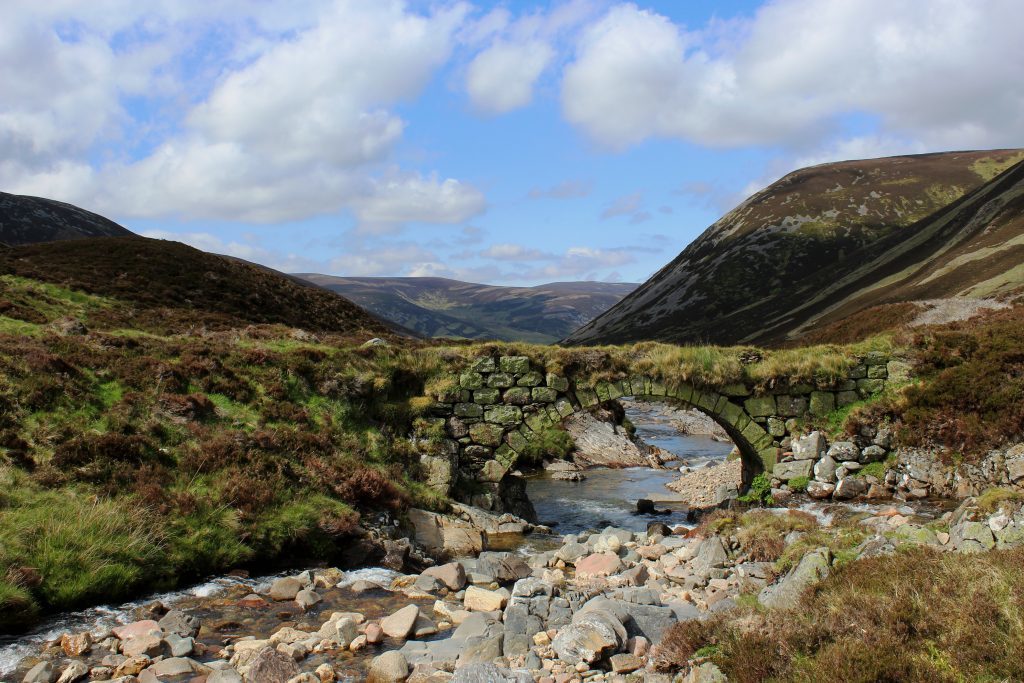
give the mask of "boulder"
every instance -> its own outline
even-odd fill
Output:
[[[113,628],[112,631],[115,637],[123,641],[129,640],[138,636],[161,632],[160,626],[156,621],[150,620],[142,620]]]
[[[247,683],[286,683],[299,673],[298,667],[293,659],[279,652],[271,646],[267,646],[257,652],[249,664],[245,679]]]
[[[824,436],[819,431],[815,431],[807,435],[797,438],[792,441],[792,449],[794,460],[816,460],[825,452],[826,444]]]
[[[268,592],[268,596],[275,601],[283,601],[294,600],[299,592],[303,590],[305,586],[301,581],[294,577],[283,577],[274,580]]]
[[[373,645],[382,642],[384,634],[382,627],[376,623],[371,623],[366,626],[364,633],[367,639],[367,643]]]
[[[615,616],[603,611],[594,610],[575,614],[572,623],[562,628],[552,641],[552,648],[561,660],[571,665],[575,665],[581,662],[591,664],[606,656],[617,652],[628,638],[625,629]]]
[[[483,552],[478,555],[476,564],[478,572],[492,576],[499,582],[515,581],[530,576],[533,572],[521,555],[508,552]]]
[[[443,565],[429,568],[423,572],[423,574],[437,579],[450,590],[460,590],[466,585],[466,574],[463,565],[455,562]]]
[[[474,555],[481,552],[485,545],[485,535],[477,526],[451,516],[410,508],[407,515],[414,528],[416,541],[429,550],[448,555]]]
[[[121,653],[130,658],[143,655],[154,657],[162,654],[163,648],[162,638],[159,632],[142,635],[137,636],[122,642]]]
[[[159,677],[172,677],[183,676],[194,672],[193,662],[190,659],[182,657],[171,657],[158,661],[147,670]]]
[[[82,662],[77,660],[73,660],[63,669],[56,683],[73,683],[85,677],[89,672],[88,666]]]
[[[169,633],[163,637],[163,645],[165,653],[173,657],[185,657],[192,654],[195,646],[193,637],[184,637],[174,633]]]
[[[610,552],[592,554],[576,561],[576,574],[577,578],[587,578],[608,576],[616,573],[621,568],[621,561],[617,554]]]
[[[492,591],[481,588],[477,586],[471,586],[465,591],[464,601],[464,605],[467,610],[481,612],[489,612],[503,609],[507,600],[504,594],[496,591]]]
[[[618,674],[623,674],[635,671],[643,667],[645,663],[640,658],[630,653],[620,653],[610,657],[609,662],[612,672]]]
[[[310,589],[303,589],[296,594],[295,600],[299,607],[305,611],[309,609],[321,601],[321,595]]]
[[[243,683],[242,677],[237,671],[232,668],[225,668],[227,669],[214,670],[206,677],[206,683]]]
[[[777,583],[764,588],[758,596],[758,601],[763,605],[770,608],[788,608],[793,606],[806,588],[828,576],[831,564],[831,555],[828,548],[822,547],[810,552],[802,558],[798,565]]]
[[[23,679],[22,683],[54,683],[58,677],[58,673],[51,662],[47,661],[43,661],[38,663],[28,671]]]
[[[859,462],[865,464],[875,462],[879,462],[885,459],[886,455],[886,450],[878,445],[868,445],[860,454]]]
[[[812,499],[825,499],[831,496],[836,488],[834,484],[817,481],[812,481],[808,484],[807,493]]]
[[[847,500],[855,498],[867,492],[868,486],[864,479],[860,477],[847,476],[839,480],[833,493],[833,498],[839,500]]]
[[[720,537],[716,535],[709,537],[702,541],[696,555],[690,564],[690,568],[693,573],[703,576],[709,575],[712,569],[724,566],[728,558],[726,550]]]
[[[390,637],[400,639],[406,639],[411,632],[419,615],[419,608],[415,605],[409,605],[404,607],[387,617],[381,620],[380,625],[383,632]]]
[[[70,657],[78,657],[89,653],[92,646],[92,638],[91,633],[86,632],[75,634],[63,634],[61,638],[60,645],[65,654]]]
[[[375,657],[371,662],[366,681],[370,683],[397,683],[408,679],[410,667],[406,658],[400,651],[390,651]]]
[[[200,623],[199,619],[180,610],[169,610],[160,620],[158,624],[162,631],[167,634],[175,634],[182,637],[189,637],[194,638],[198,635],[200,628]]]
[[[704,663],[691,667],[686,676],[680,679],[680,683],[728,683],[728,679],[720,669],[716,665],[711,662],[704,662]]]
[[[833,443],[827,452],[827,456],[838,462],[857,461],[860,456],[860,449],[853,442],[845,441]]]
[[[830,457],[826,455],[816,462],[813,469],[815,479],[820,482],[829,483],[835,482],[836,478],[836,474],[837,462]]]
[[[772,473],[775,478],[785,481],[797,478],[804,477],[809,478],[812,472],[814,461],[809,459],[803,459],[776,463]]]

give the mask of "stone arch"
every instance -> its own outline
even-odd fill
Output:
[[[822,387],[784,381],[768,393],[739,383],[710,387],[641,374],[615,381],[600,381],[587,388],[589,377],[562,376],[546,372],[528,356],[484,356],[468,363],[458,374],[457,385],[437,401],[423,426],[440,445],[431,454],[423,454],[428,484],[450,495],[459,482],[472,484],[459,494],[473,504],[492,510],[512,510],[524,484],[506,476],[530,441],[576,412],[622,397],[669,398],[705,413],[723,427],[741,453],[744,487],[748,486],[755,475],[763,471],[771,472],[791,437],[801,428],[797,419],[809,414],[819,416],[883,389],[888,376],[887,358],[871,353],[843,379]]]

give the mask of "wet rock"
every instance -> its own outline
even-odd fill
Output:
[[[787,608],[793,606],[799,598],[805,588],[828,576],[830,571],[831,559],[830,551],[823,547],[815,550],[805,555],[793,570],[777,583],[767,587],[758,594],[758,601],[763,605],[770,608]]]
[[[644,663],[640,658],[630,653],[622,653],[611,656],[609,662],[612,672],[618,674],[623,674],[635,671],[643,667]]]
[[[194,668],[193,663],[189,659],[181,657],[172,657],[157,662],[148,669],[151,673],[158,677],[170,677],[183,676],[194,672]]]
[[[300,672],[295,661],[271,647],[267,646],[257,652],[249,665],[245,677],[246,683],[286,683]]]
[[[235,670],[231,668],[225,668],[227,669],[216,670],[212,672],[207,676],[206,683],[243,683],[242,676]]]
[[[193,638],[180,636],[176,633],[168,633],[163,639],[163,644],[164,652],[172,657],[185,657],[192,654],[195,646]]]
[[[91,681],[107,681],[111,679],[113,674],[113,670],[111,667],[95,666],[89,670],[89,677]]]
[[[368,644],[372,645],[379,644],[383,639],[384,633],[382,627],[376,623],[371,623],[366,626],[364,634],[366,637]]]
[[[121,652],[128,657],[134,657],[140,655],[145,655],[152,657],[161,655],[163,650],[163,641],[161,635],[157,632],[132,638],[122,643]]]
[[[302,591],[305,587],[304,583],[295,577],[285,577],[274,580],[267,595],[275,601],[287,601],[294,600],[300,591]]]
[[[58,672],[54,667],[52,662],[46,661],[38,663],[27,672],[22,683],[54,683],[58,677]]]
[[[650,537],[656,535],[660,535],[664,537],[671,536],[673,532],[672,529],[662,522],[652,522],[648,524],[646,534]]]
[[[382,566],[395,571],[403,571],[407,564],[409,559],[412,547],[408,539],[403,538],[392,540],[385,540],[383,543],[385,555],[381,562]]]
[[[117,627],[112,630],[114,636],[123,641],[129,640],[138,636],[161,632],[160,626],[156,621],[150,620],[144,620]]]
[[[857,497],[867,492],[868,486],[864,479],[860,477],[847,476],[839,480],[833,493],[833,498],[839,500],[849,500]]]
[[[147,656],[137,656],[127,658],[116,667],[114,673],[115,678],[126,676],[136,676],[144,669],[151,664],[151,658]]]
[[[439,591],[445,588],[444,584],[437,578],[426,574],[422,574],[417,577],[413,585],[416,590],[426,593],[431,593]]]
[[[67,656],[72,657],[78,657],[89,653],[92,646],[92,638],[91,633],[87,632],[76,634],[66,634],[62,635],[60,643],[62,649]]]
[[[355,593],[360,593],[378,590],[382,590],[382,587],[378,584],[364,580],[358,580],[349,585],[350,590]]]
[[[296,594],[295,601],[302,610],[306,611],[320,602],[322,599],[320,595],[314,591],[309,589],[303,589]]]
[[[477,571],[494,577],[500,582],[514,581],[531,576],[532,570],[520,555],[507,552],[481,552],[477,559]]]
[[[384,633],[390,637],[400,639],[406,639],[411,632],[419,615],[419,608],[415,605],[409,605],[381,620],[380,625]]]
[[[200,621],[195,617],[187,614],[180,610],[170,610],[166,614],[158,623],[161,630],[165,633],[178,635],[184,637],[196,637],[200,629]]]
[[[808,484],[807,493],[812,499],[825,499],[830,497],[835,490],[835,485],[830,483],[826,483],[818,481],[812,481]]]
[[[815,460],[825,453],[826,443],[824,436],[819,432],[816,431],[804,436],[794,439],[791,445],[794,459],[797,460]]]
[[[561,660],[573,666],[581,662],[591,664],[609,654],[616,652],[624,643],[627,637],[625,629],[615,616],[602,611],[594,611],[575,614],[572,623],[561,629],[552,641],[552,648]]]
[[[373,659],[370,666],[367,679],[368,683],[394,683],[405,681],[409,674],[409,665],[404,655],[397,651],[391,651],[378,656]]]
[[[324,663],[317,667],[315,674],[321,683],[334,683],[337,679],[337,675],[333,667],[329,663]]]

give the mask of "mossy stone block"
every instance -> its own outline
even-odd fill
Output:
[[[502,373],[517,374],[524,374],[530,371],[530,359],[525,356],[502,356],[499,361],[499,368]]]
[[[484,422],[476,424],[470,426],[469,430],[470,436],[474,443],[492,447],[499,446],[502,442],[503,430],[501,426]]]
[[[560,392],[565,392],[569,390],[569,382],[567,378],[552,373],[548,373],[546,377],[546,385]]]
[[[888,376],[888,370],[887,365],[869,365],[867,371],[867,379],[886,379]]]
[[[721,387],[720,392],[721,393],[727,396],[734,397],[743,397],[748,396],[752,393],[750,388],[741,383],[730,383],[732,384],[727,384]]]
[[[810,401],[810,414],[820,417],[826,416],[836,408],[836,398],[834,393],[822,391],[811,392]]]
[[[764,417],[771,416],[776,414],[776,405],[775,396],[770,396],[753,397],[744,401],[744,407],[749,414],[754,417]]]
[[[477,359],[471,364],[469,369],[474,372],[481,373],[490,373],[496,371],[496,363],[494,357],[483,357]]]
[[[506,434],[506,441],[509,446],[516,451],[519,452],[523,451],[528,445],[528,440],[518,431],[511,431]]]
[[[836,394],[836,399],[838,407],[842,408],[852,404],[859,400],[859,395],[857,391],[853,390],[844,390],[846,391],[841,391]]]
[[[475,403],[482,404],[484,405],[497,403],[499,401],[501,394],[500,390],[496,388],[485,388],[474,390],[473,395],[473,399]]]
[[[531,401],[531,389],[526,387],[514,387],[508,389],[504,392],[503,401],[508,404],[523,406],[529,404]]]
[[[484,411],[481,405],[473,403],[458,403],[454,405],[454,412],[456,416],[463,418],[477,418],[483,416]]]
[[[581,389],[577,388],[575,394],[577,401],[581,407],[586,408],[594,406],[600,403],[600,399],[595,391],[590,389]]]
[[[484,387],[484,378],[482,374],[473,371],[469,371],[463,373],[460,377],[460,385],[463,389],[472,390],[479,389]]]
[[[562,398],[558,398],[555,402],[555,407],[561,417],[563,418],[567,417],[575,412],[573,407],[570,401],[564,397]]]
[[[523,421],[523,414],[521,409],[516,406],[509,406],[501,405],[492,407],[485,412],[484,418],[486,422],[507,426],[513,426]]]
[[[861,379],[857,381],[857,392],[863,397],[868,397],[881,391],[884,387],[884,380],[878,379]]]
[[[544,381],[543,375],[539,372],[531,370],[522,375],[517,381],[517,385],[521,387],[533,387],[540,386]]]
[[[498,373],[494,373],[487,378],[487,385],[492,388],[508,388],[513,386],[515,382],[513,376],[507,373],[502,372]]]
[[[532,390],[532,399],[537,402],[548,403],[553,403],[558,397],[557,391],[549,387],[543,387],[535,386]]]

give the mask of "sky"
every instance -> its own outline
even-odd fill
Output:
[[[1024,3],[1019,0],[713,0],[510,2],[385,0],[5,0],[0,32],[0,191],[55,198],[102,214],[145,236],[176,240],[284,270],[354,276],[438,276],[496,284],[527,285],[566,280],[644,281],[741,200],[798,167],[838,160],[936,151],[1024,146]]]

